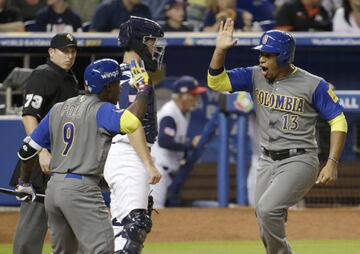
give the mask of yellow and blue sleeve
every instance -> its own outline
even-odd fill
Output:
[[[102,128],[112,133],[131,133],[135,131],[141,124],[140,120],[133,114],[127,110],[118,110],[113,104],[109,103],[104,103],[99,109],[96,116],[97,124],[98,128]]]
[[[348,127],[346,119],[344,114],[342,112],[341,114],[332,119],[333,120],[328,121],[329,124],[331,129],[331,132],[336,131],[344,132],[347,133],[348,129]]]
[[[232,87],[231,84],[230,79],[225,69],[223,68],[221,73],[216,75],[210,70],[209,69],[207,77],[208,87],[216,91],[221,92],[228,92],[232,91]]]
[[[312,103],[314,107],[324,119],[328,121],[328,122],[333,119],[340,115],[343,111],[343,107],[339,104],[339,100],[338,98],[332,89],[329,85],[325,80],[321,80],[319,83],[312,96]]]
[[[227,71],[223,68],[216,70],[209,68],[208,75],[208,86],[215,91],[224,92],[246,91],[249,92],[252,90],[253,85],[252,83],[253,67],[248,67],[244,68],[237,68]]]
[[[122,133],[131,133],[135,131],[140,125],[141,127],[141,123],[140,121],[134,114],[127,110],[124,110],[122,115],[120,119],[120,129]]]

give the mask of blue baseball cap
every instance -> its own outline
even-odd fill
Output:
[[[194,77],[190,76],[182,76],[174,82],[173,87],[174,93],[182,93],[199,94],[203,93],[207,91],[207,88],[205,87],[201,87],[198,82]]]

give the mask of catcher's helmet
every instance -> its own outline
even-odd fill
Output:
[[[120,81],[121,77],[121,70],[119,65],[117,61],[108,58],[104,58],[96,61],[88,65],[85,70],[84,73],[85,86],[87,87],[89,93],[95,94],[99,94],[107,84],[116,81]]]
[[[120,25],[120,30],[118,38],[121,46],[125,48],[126,50],[131,49],[135,51],[141,58],[144,61],[146,69],[150,71],[154,71],[158,68],[161,68],[161,66],[163,59],[166,42],[164,38],[164,33],[160,25],[156,22],[152,20],[145,18],[135,16],[131,16],[128,21]],[[156,40],[153,46],[153,52],[149,52],[147,40],[151,38]]]
[[[289,33],[284,31],[276,30],[268,30],[261,36],[259,45],[252,49],[258,50],[264,52],[277,54],[277,64],[281,67],[290,64],[294,61],[295,51],[296,45],[294,37]]]

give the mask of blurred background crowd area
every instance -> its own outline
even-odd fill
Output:
[[[58,33],[63,32],[117,32],[120,24],[125,21],[132,15],[150,18],[159,22],[166,32],[192,32],[210,32],[217,31],[220,21],[230,17],[235,20],[235,27],[237,31],[249,32],[254,31],[265,31],[273,28],[290,31],[327,31],[346,32],[360,35],[360,0],[217,0],[76,0],[0,0],[0,32],[14,32],[29,31]]]

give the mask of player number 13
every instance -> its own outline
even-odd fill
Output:
[[[282,116],[283,120],[283,124],[282,126],[283,130],[297,130],[299,126],[298,121],[298,116],[296,115],[289,114],[285,114]]]

